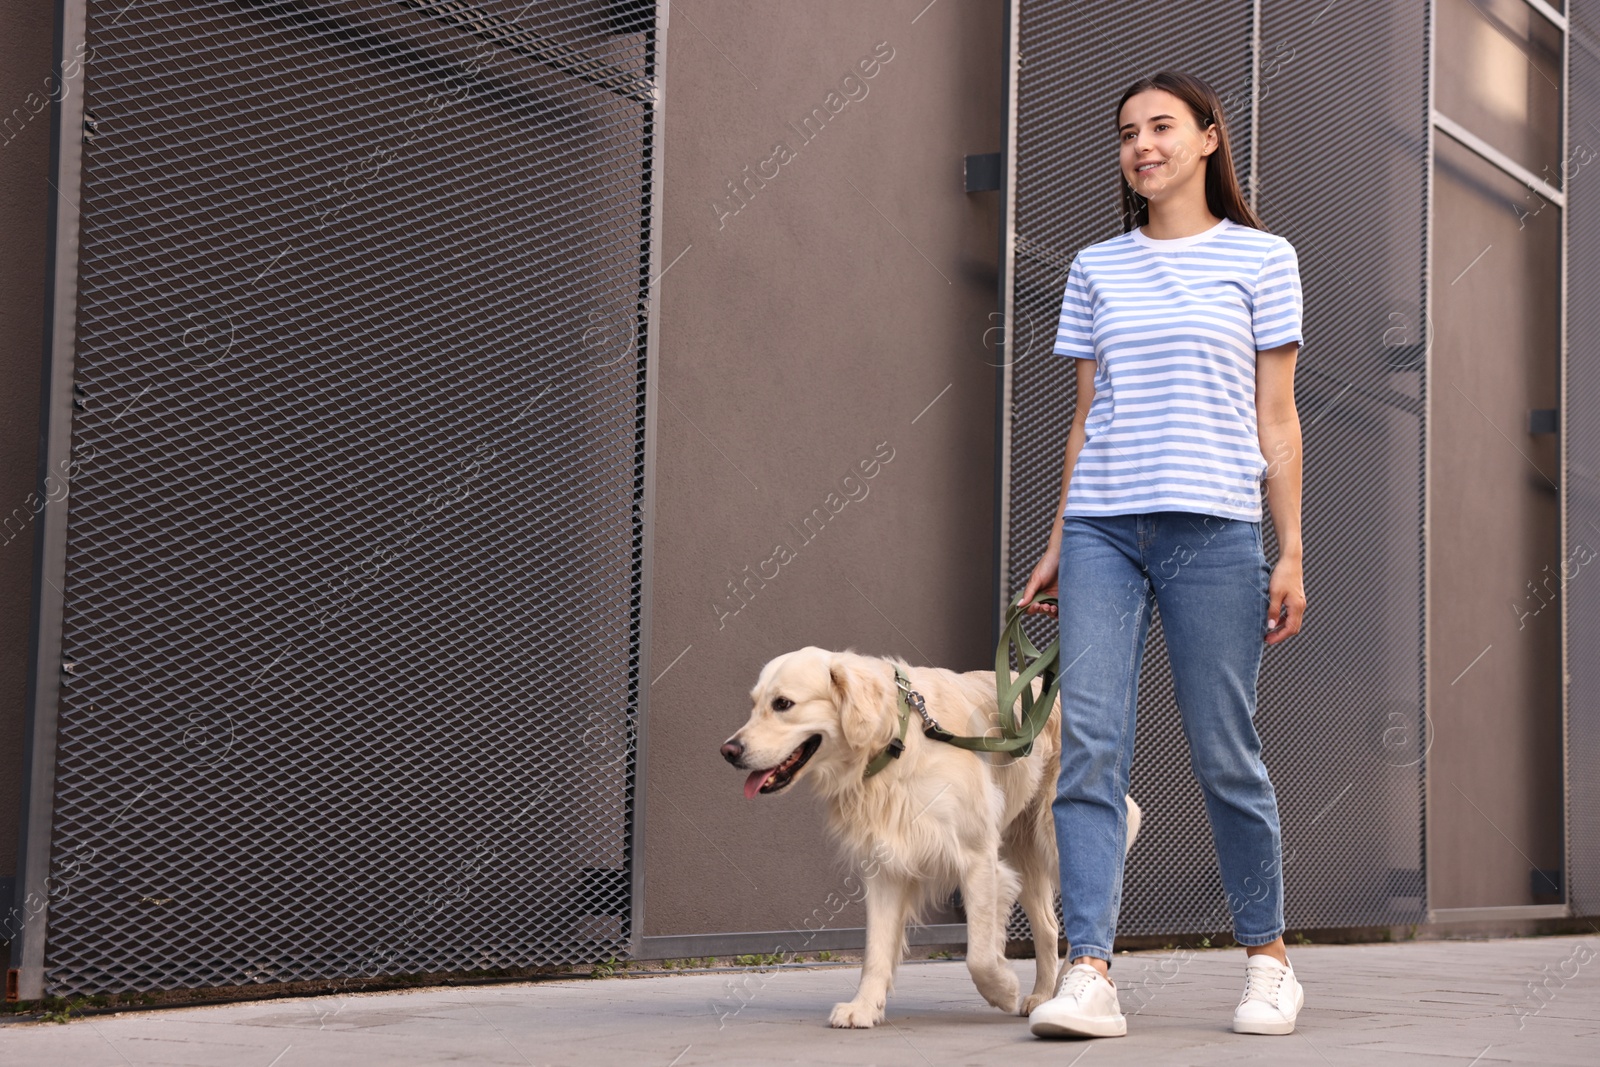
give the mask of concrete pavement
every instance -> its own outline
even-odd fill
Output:
[[[1129,1019],[1128,1037],[1087,1042],[1042,1041],[1029,1035],[1024,1020],[989,1008],[979,999],[960,961],[909,961],[901,967],[886,1023],[871,1031],[833,1031],[825,1023],[830,1006],[853,995],[856,967],[557,981],[326,996],[76,1018],[65,1024],[15,1022],[0,1026],[0,1063],[10,1067],[122,1067],[167,1064],[266,1067],[475,1064],[682,1067],[717,1064],[1052,1065],[1267,1063],[1321,1065],[1431,1064],[1487,1067],[1491,1064],[1600,1065],[1600,936],[1298,947],[1290,954],[1308,994],[1296,1034],[1285,1037],[1234,1036],[1228,1024],[1243,982],[1243,952],[1231,950],[1145,952],[1119,956],[1113,969]],[[1031,983],[1032,961],[1013,961],[1025,989]]]

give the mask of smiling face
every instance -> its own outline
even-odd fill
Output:
[[[765,666],[750,694],[753,705],[745,725],[723,744],[723,756],[737,768],[750,771],[745,786],[746,797],[779,792],[791,784],[821,747],[838,733],[839,718],[832,692],[829,669],[830,652],[810,647],[774,658]]]
[[[1151,89],[1134,94],[1125,102],[1119,114],[1120,166],[1125,179],[1135,191],[1153,202],[1186,194],[1191,185],[1198,185],[1201,202],[1207,157],[1218,147],[1218,129],[1215,122],[1203,130],[1188,105],[1179,97],[1165,90]]]
[[[860,767],[875,743],[887,743],[883,703],[894,698],[865,665],[868,658],[810,646],[772,658],[764,667],[750,694],[752,708],[745,724],[722,745],[721,754],[732,766],[749,772],[745,784],[746,797],[781,792],[804,773],[817,774],[825,793],[853,772],[859,778]]]

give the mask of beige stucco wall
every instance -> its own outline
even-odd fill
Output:
[[[665,158],[659,373],[645,809],[645,935],[796,929],[842,882],[820,828],[820,807],[801,787],[778,797],[743,798],[742,775],[722,762],[717,748],[749,713],[748,690],[769,657],[810,643],[968,670],[991,665],[995,395],[990,314],[996,310],[999,194],[963,192],[963,156],[1000,149],[1004,11],[1000,0],[767,3],[749,0],[673,3],[667,50]],[[831,918],[832,926],[860,926],[854,907]],[[729,183],[747,180],[744,203],[730,198]],[[859,477],[859,464],[877,459],[874,477]],[[728,584],[747,582],[741,601]]]

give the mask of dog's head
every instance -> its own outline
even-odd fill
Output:
[[[832,792],[852,779],[859,781],[864,764],[895,735],[895,705],[892,662],[847,651],[835,652],[810,646],[772,658],[763,668],[750,694],[753,705],[746,723],[723,744],[720,752],[733,766],[750,772],[745,785],[745,796],[776,793],[791,785],[803,772],[813,775],[822,792]]]

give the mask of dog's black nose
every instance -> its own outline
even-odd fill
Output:
[[[743,755],[743,745],[735,740],[729,740],[722,745],[720,751],[724,758],[731,764],[737,766]]]

